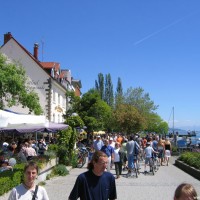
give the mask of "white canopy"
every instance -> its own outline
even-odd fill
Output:
[[[0,111],[0,128],[4,128],[10,126],[8,125],[27,124],[44,124],[44,125],[49,121],[47,121],[45,116],[43,115],[38,116],[34,115],[22,114],[18,114],[1,110]]]

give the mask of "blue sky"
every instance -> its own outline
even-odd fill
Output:
[[[108,74],[110,72],[115,92],[118,77],[121,77],[124,92],[130,87],[142,87],[146,93],[149,93],[151,98],[158,107],[157,113],[172,126],[172,107],[174,107],[174,124],[176,128],[183,127],[186,129],[200,130],[200,89],[199,85],[200,65],[200,0],[194,0],[124,0],[60,0],[56,1],[38,0],[31,1],[23,0],[17,1],[11,0],[1,2],[1,6],[0,19],[1,23],[0,36],[0,45],[3,45],[3,35],[7,32],[11,32],[14,38],[28,50],[32,53],[34,42],[40,43],[39,55],[39,59],[45,61],[52,61],[59,62],[62,68],[71,69],[73,78],[82,80],[82,92],[84,93],[93,87],[99,73]]]

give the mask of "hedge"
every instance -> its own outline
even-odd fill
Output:
[[[198,152],[185,152],[181,154],[179,158],[179,160],[180,160],[189,165],[195,168],[200,170],[200,153]]]
[[[13,171],[10,170],[6,171],[0,173],[0,196],[1,196],[6,193],[10,191],[13,187],[15,187],[20,184],[21,184],[23,178],[23,174],[24,164],[16,164]]]

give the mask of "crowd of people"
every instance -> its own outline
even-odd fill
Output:
[[[116,179],[119,179],[123,171],[127,170],[129,175],[131,175],[135,166],[134,163],[140,159],[144,159],[145,166],[144,171],[149,159],[155,154],[159,157],[160,166],[164,165],[168,166],[170,155],[171,157],[172,146],[168,138],[163,138],[155,134],[147,134],[145,138],[138,135],[131,135],[127,136],[120,134],[109,134],[102,136],[96,136],[89,142],[91,150],[91,157],[86,168],[89,170],[79,175],[76,180],[73,188],[68,198],[70,200],[84,199],[91,200],[98,200],[117,199]],[[24,168],[24,175],[23,182],[19,185],[13,188],[9,196],[9,200],[19,200],[28,199],[48,200],[49,198],[47,193],[44,187],[34,184],[38,174],[38,165],[30,158],[44,153],[48,147],[48,146],[43,138],[37,142],[31,140],[18,143],[12,142],[10,143],[4,142],[2,146],[2,153],[0,156],[1,170],[8,170],[12,168],[9,163],[5,158],[11,158],[15,154],[17,154],[19,158],[26,160],[26,164]],[[180,200],[189,199],[193,200],[198,198],[195,188],[191,184],[185,183],[181,183],[176,189],[174,193],[174,200]],[[82,146],[80,138],[76,146]],[[116,176],[110,172],[114,167]]]
[[[134,163],[139,156],[145,158],[145,165],[147,162],[155,153],[159,157],[160,165],[169,165],[169,159],[171,155],[172,146],[168,138],[161,138],[157,135],[153,134],[142,138],[138,135],[132,135],[128,137],[124,136],[120,134],[114,134],[116,135],[95,136],[90,143],[90,147],[93,153],[87,167],[88,171],[83,173],[78,176],[71,192],[68,199],[71,200],[83,199],[94,200],[98,200],[117,199],[116,183],[115,180],[119,178],[123,170],[128,169],[128,173],[131,174],[134,167]],[[176,189],[174,193],[174,200],[194,200],[198,198],[197,193],[194,187],[190,184],[186,183],[181,183]],[[114,165],[116,176],[109,171]],[[138,155],[136,155],[136,146],[138,146],[140,150]]]
[[[8,142],[9,141],[2,142],[0,152],[0,172],[4,172],[3,171],[12,169],[12,167],[9,162],[9,159],[14,158],[17,160],[19,160],[21,162],[27,162],[34,159],[34,157],[36,157],[40,155],[43,155],[48,148],[48,144],[46,142],[44,138],[42,138],[38,140],[39,141],[28,139],[16,141],[12,141]],[[53,139],[52,142],[55,142]]]
[[[117,134],[95,135],[93,136],[88,143],[91,150],[89,154],[90,159],[93,152],[97,151],[101,151],[106,154],[108,158],[108,162],[107,171],[110,172],[111,167],[115,166],[116,174],[116,178],[118,179],[122,173],[122,171],[128,170],[128,175],[132,176],[133,174],[135,163],[141,160],[145,160],[145,168],[144,166],[145,171],[150,159],[155,156],[158,157],[160,166],[166,165],[167,167],[169,164],[169,158],[171,157],[172,147],[171,143],[168,138],[161,137],[157,134],[148,134],[144,137],[140,137],[140,134],[130,135],[127,136],[119,133]],[[78,147],[81,143],[81,140],[79,138]],[[139,162],[137,166],[139,167]]]

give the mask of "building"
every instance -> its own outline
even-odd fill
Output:
[[[61,70],[59,63],[55,62],[40,62],[38,59],[38,53],[39,45],[36,43],[33,48],[33,55],[27,50],[14,38],[10,32],[9,32],[4,35],[4,43],[0,49],[0,53],[4,54],[11,62],[16,61],[22,65],[26,71],[26,74],[28,78],[27,84],[38,94],[40,100],[40,104],[46,117],[50,122],[61,123],[64,121],[63,115],[65,114],[69,106],[66,96],[66,90],[74,91],[76,95],[81,95],[81,81],[72,79],[70,70]],[[26,114],[30,113],[28,109],[21,106],[14,106],[10,108],[5,108],[15,112],[17,112]]]

